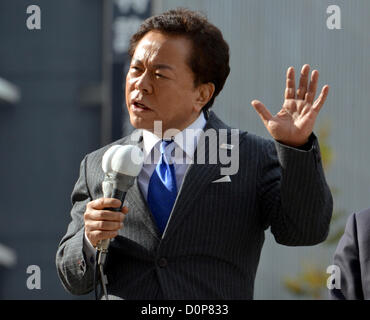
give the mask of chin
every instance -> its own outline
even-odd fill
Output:
[[[140,129],[153,130],[153,122],[148,121],[141,118],[137,117],[133,115],[132,117],[130,114],[130,122],[133,127],[137,129]]]

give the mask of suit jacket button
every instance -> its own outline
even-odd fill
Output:
[[[158,263],[159,267],[163,268],[167,266],[168,264],[168,262],[166,258],[162,257],[158,260]]]

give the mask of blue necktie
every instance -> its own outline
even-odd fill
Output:
[[[169,164],[166,157],[165,152],[166,147],[174,141],[171,141],[162,140],[160,147],[161,157],[149,181],[147,201],[150,209],[154,217],[160,232],[163,233],[176,198],[177,194],[176,178],[174,164]]]

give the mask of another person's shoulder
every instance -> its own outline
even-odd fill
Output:
[[[353,214],[358,222],[366,223],[370,223],[370,208],[367,208]]]
[[[369,236],[370,239],[370,208],[368,208],[363,210],[362,210],[353,214],[353,219],[356,221],[357,229],[364,230]]]
[[[367,208],[362,210],[358,212],[355,212],[350,215],[347,220],[346,227],[346,231],[351,233],[355,233],[356,238],[359,239],[368,239],[370,242],[370,208]]]

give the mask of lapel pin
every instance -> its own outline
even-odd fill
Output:
[[[221,150],[222,149],[225,149],[232,150],[232,149],[234,146],[235,145],[227,144],[224,143],[220,145]]]

